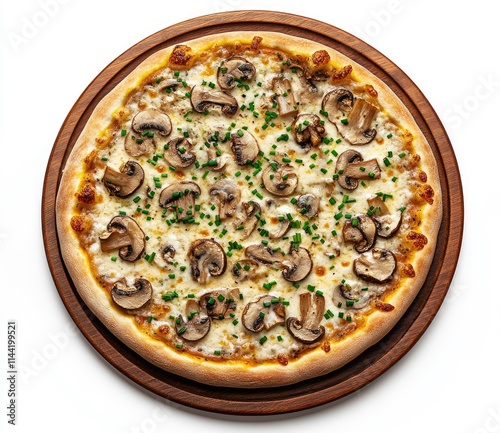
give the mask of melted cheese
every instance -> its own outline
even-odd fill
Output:
[[[261,53],[246,58],[256,66],[256,78],[229,92],[237,99],[240,109],[234,117],[225,116],[215,107],[207,114],[193,113],[188,94],[195,85],[210,90],[213,82],[217,90],[216,71],[208,75],[204,65],[200,64],[176,77],[168,68],[157,72],[149,84],[125,104],[132,114],[145,107],[155,107],[167,112],[174,129],[168,138],[156,135],[156,152],[133,159],[125,152],[122,131],[131,131],[131,117],[123,123],[108,146],[100,151],[98,159],[105,158],[107,166],[118,169],[129,160],[137,160],[145,171],[145,182],[131,197],[123,199],[109,196],[101,181],[104,170],[102,166],[94,173],[97,192],[105,198],[92,208],[93,227],[85,236],[89,254],[101,280],[111,285],[122,277],[131,283],[137,276],[145,276],[154,287],[153,304],[169,304],[169,315],[157,316],[151,303],[136,313],[153,319],[143,326],[154,336],[163,325],[169,325],[169,334],[162,336],[184,350],[207,357],[242,357],[260,362],[276,359],[279,354],[292,357],[306,348],[288,333],[284,324],[255,334],[243,328],[241,317],[246,304],[261,296],[269,294],[286,300],[286,317],[300,317],[299,294],[309,291],[323,292],[330,317],[321,319],[328,339],[333,339],[338,329],[358,320],[356,314],[365,311],[370,307],[359,310],[335,304],[332,294],[334,288],[342,282],[364,290],[364,296],[375,298],[384,294],[391,285],[361,282],[353,273],[352,264],[359,255],[351,244],[342,240],[342,228],[349,215],[365,214],[368,209],[367,199],[377,193],[386,194],[386,203],[392,213],[411,204],[414,173],[404,167],[410,156],[401,131],[385,111],[379,111],[373,123],[378,139],[365,146],[354,147],[367,159],[376,158],[382,171],[381,179],[367,180],[354,191],[343,190],[333,179],[338,155],[352,147],[339,135],[335,126],[320,114],[323,95],[334,87],[327,81],[317,82],[317,93],[309,94],[297,74],[276,59],[262,63]],[[313,269],[307,278],[294,285],[283,278],[281,270],[261,264],[266,271],[260,280],[247,280],[237,283],[231,271],[234,264],[245,258],[244,251],[247,246],[264,242],[286,254],[296,233],[301,235],[301,246],[308,249],[313,261]],[[186,315],[185,306],[189,294],[198,299],[202,294],[221,288],[239,288],[243,299],[237,299],[234,317],[221,320],[213,319],[210,333],[199,342],[187,343],[175,333],[175,318]],[[273,94],[272,81],[279,74],[289,79],[300,113],[318,114],[326,130],[324,142],[308,151],[297,145],[290,130],[293,118],[279,116],[271,98]],[[237,215],[219,223],[217,219],[218,209],[208,191],[215,182],[224,176],[237,182],[241,192],[241,202],[257,201],[262,209],[257,227],[247,239],[243,238],[235,223],[243,214],[240,204]],[[145,256],[130,264],[117,257],[119,252],[101,253],[99,240],[111,219],[121,213],[133,217],[147,236]],[[228,254],[227,268],[223,276],[211,277],[205,286],[197,283],[191,275],[187,254],[191,242],[201,238],[214,238]],[[201,189],[194,224],[174,222],[174,214],[159,206],[158,197],[165,187],[178,180],[194,180]],[[262,170],[273,160],[281,162],[287,157],[299,179],[297,190],[289,197],[275,197],[262,188]],[[228,142],[222,137],[239,130],[249,132],[257,139],[261,153],[253,165],[237,166]],[[168,140],[185,135],[191,142],[198,162],[185,169],[172,170],[163,156]],[[302,215],[292,199],[308,192],[321,197],[319,214],[310,220]],[[299,227],[290,229],[283,239],[271,240],[265,233],[278,230],[278,217],[290,215]],[[223,172],[212,171],[202,165],[211,158],[210,151],[229,156]],[[400,243],[399,236],[391,239],[378,238],[377,247],[396,251]],[[161,90],[161,82],[156,85],[156,78],[168,79],[179,78],[179,85],[169,93]],[[175,256],[172,263],[167,263],[160,254],[166,244],[174,246]],[[169,301],[162,300],[162,295],[175,292],[178,296]],[[408,230],[412,223],[406,215],[401,230]],[[273,281],[277,283],[268,291],[263,284]],[[346,87],[354,91],[356,83],[348,81]],[[217,132],[220,139],[216,142],[210,138]],[[235,241],[242,249],[230,249]],[[308,232],[303,229],[307,222],[310,228]]]

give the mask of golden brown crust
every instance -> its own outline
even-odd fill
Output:
[[[272,387],[295,383],[307,378],[319,376],[339,368],[358,356],[366,349],[379,341],[400,319],[411,304],[425,280],[432,261],[442,214],[439,173],[432,152],[409,112],[390,89],[380,80],[361,67],[342,55],[317,43],[276,33],[259,32],[257,40],[255,31],[209,36],[155,53],[129,75],[99,103],[74,147],[63,173],[56,205],[57,225],[61,252],[74,283],[85,302],[93,312],[113,334],[151,363],[176,374],[210,385],[238,387]],[[286,363],[270,362],[258,364],[235,360],[209,360],[196,357],[174,349],[158,339],[152,338],[140,330],[133,315],[124,314],[111,304],[109,295],[96,280],[92,273],[88,257],[77,233],[86,229],[85,220],[72,220],[76,213],[75,206],[83,208],[92,204],[95,199],[88,191],[80,199],[74,195],[81,187],[86,175],[83,161],[97,145],[95,139],[110,124],[131,91],[160,66],[188,67],[198,54],[215,43],[219,45],[234,44],[236,40],[257,49],[262,45],[269,48],[287,46],[305,58],[316,52],[311,58],[312,66],[323,66],[328,58],[338,69],[336,79],[341,80],[352,73],[356,80],[370,86],[369,95],[376,95],[378,103],[413,134],[413,145],[418,151],[421,166],[426,170],[426,184],[431,186],[433,191],[433,204],[425,207],[418,233],[425,233],[428,242],[423,251],[413,251],[411,259],[414,277],[402,278],[397,289],[383,299],[394,308],[390,311],[375,308],[364,320],[362,326],[339,341],[329,350],[321,345],[295,359],[288,359]]]

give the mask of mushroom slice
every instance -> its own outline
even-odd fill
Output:
[[[333,291],[332,299],[334,304],[337,308],[346,308],[361,309],[368,305],[371,297],[368,291],[362,291],[360,285],[338,284]]]
[[[327,93],[324,97],[322,103],[322,109],[328,113],[328,120],[335,125],[337,129],[344,139],[354,145],[362,145],[367,144],[375,138],[376,134],[376,130],[370,127],[374,118],[378,111],[377,107],[363,99],[359,98],[355,99],[353,95],[348,89],[338,88]]]
[[[312,77],[310,72],[299,63],[294,62],[289,65],[299,79],[303,89],[299,89],[299,101],[304,98],[304,92],[306,91],[310,94],[317,94],[318,90],[317,86],[315,85],[313,81],[315,77]],[[308,95],[305,96],[307,98]]]
[[[117,280],[111,290],[111,296],[114,302],[121,307],[130,310],[139,308],[143,306],[151,299],[153,291],[151,283],[146,278],[137,278],[132,286],[127,286],[125,279]]]
[[[132,129],[137,132],[152,132],[151,130],[157,131],[161,136],[167,136],[171,133],[172,125],[170,118],[166,113],[154,108],[149,108],[137,113],[132,120]]]
[[[239,283],[247,279],[258,278],[263,275],[266,271],[259,267],[259,263],[257,261],[250,259],[242,259],[233,265],[232,274],[236,277],[235,281]]]
[[[208,158],[206,163],[202,163],[201,167],[207,170],[214,171],[222,171],[230,159],[230,156],[226,154],[222,154],[219,156],[217,156],[217,152],[212,148],[209,148],[206,153]]]
[[[230,180],[226,179],[223,179],[216,182],[209,190],[209,194],[215,198],[218,202],[220,219],[223,220],[234,215],[241,198],[241,193],[237,184]]]
[[[348,164],[344,170],[343,175],[352,179],[363,180],[376,179],[380,178],[381,174],[380,167],[376,159],[372,159],[368,160],[365,160]]]
[[[287,79],[280,77],[275,77],[272,81],[272,85],[275,99],[278,105],[279,113],[282,116],[292,115],[296,115],[298,111],[297,105],[295,100],[290,81]]]
[[[128,161],[121,167],[119,172],[108,166],[106,168],[102,180],[106,188],[111,196],[126,197],[133,193],[142,185],[144,178],[144,171],[138,162]]]
[[[301,114],[297,116],[292,124],[291,128],[296,141],[303,149],[308,150],[312,147],[317,146],[321,143],[326,131],[324,126],[322,125],[319,116],[312,114]]]
[[[300,213],[304,215],[309,219],[313,218],[318,215],[320,208],[320,197],[317,196],[311,193],[307,193],[309,194],[300,195],[297,200],[297,205],[300,209]]]
[[[278,217],[279,222],[279,226],[277,230],[270,233],[269,236],[270,239],[279,239],[285,235],[287,233],[291,226],[290,221],[286,216],[282,216]]]
[[[354,216],[345,222],[343,229],[343,238],[345,242],[353,242],[355,250],[359,253],[363,253],[372,248],[375,243],[377,235],[377,226],[374,220],[370,216],[363,214]]]
[[[258,261],[265,264],[274,264],[280,266],[283,259],[281,253],[277,253],[267,246],[262,244],[256,244],[248,246],[245,250],[245,256]]]
[[[288,281],[293,282],[299,282],[306,278],[312,270],[313,263],[308,250],[303,247],[295,248],[292,246],[289,253],[281,263],[284,268],[282,272],[283,277]]]
[[[223,289],[205,293],[200,299],[200,306],[206,310],[208,315],[213,319],[217,319],[221,320],[232,316],[229,315],[236,309],[236,302],[239,298],[240,293],[238,288],[232,289]]]
[[[189,211],[193,215],[194,213],[195,198],[201,193],[200,187],[194,181],[178,181],[168,186],[161,191],[159,198],[160,207],[175,209],[177,214],[181,217],[184,213],[187,217]]]
[[[374,159],[364,162],[361,153],[351,149],[345,151],[338,157],[336,165],[336,171],[338,175],[337,181],[342,188],[350,190],[353,190],[357,188],[359,183],[358,180],[363,180],[378,179],[381,175],[381,171],[377,161]]]
[[[257,141],[253,135],[249,132],[241,129],[234,133],[231,134],[231,140],[230,145],[235,157],[236,162],[238,165],[242,165],[251,164],[257,157],[260,151],[260,149]]]
[[[133,157],[137,157],[143,155],[153,152],[156,147],[155,140],[151,137],[146,134],[137,133],[133,131],[129,131],[125,138],[124,147],[127,154]]]
[[[177,78],[168,78],[160,77],[156,80],[160,80],[158,89],[161,91],[166,91],[169,89],[175,89],[180,83]]]
[[[362,155],[358,152],[354,150],[350,149],[340,154],[337,160],[336,165],[336,172],[338,176],[337,180],[340,186],[345,189],[352,190],[356,189],[358,186],[358,180],[345,176],[344,173],[345,168],[350,164],[356,163],[362,161],[363,159]]]
[[[186,304],[186,320],[181,314],[176,321],[176,333],[182,338],[187,341],[196,341],[200,340],[208,334],[211,324],[210,318],[206,315],[202,314],[200,304],[193,299],[189,299]]]
[[[373,219],[377,222],[377,232],[379,236],[385,238],[389,238],[395,235],[399,229],[401,225],[402,219],[402,214],[400,211],[396,211],[395,213],[387,215],[374,215]]]
[[[212,105],[217,105],[221,107],[221,112],[228,116],[234,116],[238,110],[238,102],[234,97],[222,91],[218,91],[214,90],[208,91],[202,89],[201,86],[194,86],[191,91],[191,103],[195,111],[203,113]]]
[[[262,177],[262,181],[267,191],[274,195],[281,196],[286,196],[292,194],[298,186],[298,178],[292,167],[286,164],[281,164],[275,161],[272,161],[267,168],[263,170]]]
[[[398,211],[391,214],[383,199],[378,195],[367,200],[370,207],[370,212],[372,212],[372,217],[377,224],[377,231],[378,235],[384,238],[389,238],[395,235],[399,229],[402,221],[402,212]]]
[[[237,230],[242,231],[244,239],[245,238],[249,237],[257,225],[258,221],[258,217],[261,211],[261,207],[258,203],[253,201],[243,202],[242,205],[244,209],[245,215],[244,219],[236,222],[235,225]]]
[[[155,149],[156,145],[154,137],[154,130],[163,136],[167,136],[171,133],[172,127],[171,120],[167,114],[155,108],[149,108],[137,113],[132,120],[132,130],[126,136],[124,146],[126,152],[131,156],[136,157],[150,153]]]
[[[353,269],[355,274],[363,280],[378,283],[384,283],[391,280],[396,268],[397,262],[395,255],[390,251],[385,249],[373,248],[370,253],[365,253],[363,254],[353,262]]]
[[[285,322],[285,307],[278,297],[268,295],[260,296],[256,301],[251,302],[246,305],[242,315],[242,322],[245,328],[250,331],[256,333],[264,330],[268,330],[277,325],[284,324]]]
[[[165,262],[171,264],[173,261],[176,251],[173,245],[169,244],[166,244],[161,250],[161,256]]]
[[[190,141],[183,137],[179,137],[173,139],[168,142],[168,147],[164,153],[164,159],[172,166],[176,168],[185,168],[189,166],[195,162],[196,158],[196,154],[192,152],[193,146]]]
[[[193,278],[200,283],[204,284],[208,282],[210,276],[218,276],[223,274],[226,270],[227,260],[223,248],[215,241],[211,239],[201,239],[193,242],[191,244],[187,255],[190,263],[191,271]]]
[[[251,63],[244,58],[235,56],[222,63],[217,72],[217,81],[221,89],[226,90],[231,90],[242,80],[250,80],[255,76],[256,70],[252,63]]]
[[[132,262],[139,258],[144,250],[146,241],[144,233],[140,227],[134,219],[128,216],[115,216],[109,223],[107,227],[108,233],[106,233],[100,237],[101,249],[103,252],[107,252],[118,249],[119,251],[119,255],[123,260]]]
[[[319,325],[322,319],[325,309],[325,298],[314,293],[307,292],[300,295],[300,308],[301,316],[300,320],[294,317],[289,317],[286,322],[287,328],[291,335],[298,341],[305,344],[312,344],[321,340],[325,333],[325,328]]]

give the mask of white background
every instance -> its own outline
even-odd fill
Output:
[[[496,11],[487,0],[441,2],[434,0],[388,0],[328,1],[194,0],[178,2],[147,0],[123,0],[116,2],[97,0],[9,0],[0,4],[0,128],[1,134],[0,171],[0,431],[105,432],[134,432],[201,431],[205,432],[254,431],[259,428],[301,433],[314,426],[323,431],[422,432],[488,433],[500,430],[500,372],[498,350],[500,339],[500,288],[498,284],[498,225],[499,144],[500,65],[499,56],[500,28]],[[283,416],[246,418],[211,414],[163,401],[128,380],[110,366],[76,330],[58,295],[47,266],[42,241],[40,207],[45,168],[57,133],[75,101],[98,73],[125,50],[156,31],[196,16],[238,9],[265,9],[294,13],[324,21],[364,39],[398,65],[417,84],[440,116],[453,144],[461,170],[466,204],[466,223],[461,259],[447,298],[434,321],[415,347],[383,376],[354,395],[316,409]],[[17,320],[18,395],[16,428],[7,424],[7,320]]]

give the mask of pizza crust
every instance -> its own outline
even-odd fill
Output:
[[[132,90],[161,65],[166,66],[172,47],[155,53],[141,64],[101,100],[92,114],[69,157],[62,175],[56,205],[57,226],[61,252],[74,284],[87,305],[100,321],[119,339],[149,362],[169,372],[209,385],[248,388],[284,386],[332,372],[354,359],[385,336],[397,323],[411,304],[425,281],[432,262],[442,215],[442,201],[438,169],[432,151],[411,115],[396,96],[384,83],[361,66],[344,56],[315,42],[271,32],[240,32],[209,36],[184,43],[192,48],[194,53],[202,52],[215,43],[221,45],[233,43],[235,39],[247,44],[257,35],[263,38],[263,43],[268,47],[291,47],[294,52],[307,54],[319,50],[327,49],[334,64],[341,66],[348,64],[354,65],[356,79],[373,85],[377,89],[379,102],[393,114],[414,136],[414,144],[421,158],[421,165],[426,168],[427,182],[434,190],[434,204],[425,208],[421,232],[426,234],[428,243],[423,251],[416,252],[411,262],[416,274],[414,278],[404,278],[398,288],[384,300],[394,306],[394,311],[388,312],[374,310],[366,319],[363,326],[339,341],[331,344],[328,353],[321,345],[290,360],[286,367],[276,362],[258,363],[243,362],[235,360],[213,360],[189,355],[145,334],[136,324],[134,316],[126,314],[113,304],[109,295],[92,276],[91,265],[78,237],[69,223],[75,212],[74,197],[83,177],[82,162],[96,144],[94,139],[112,122],[116,109],[122,106]]]

